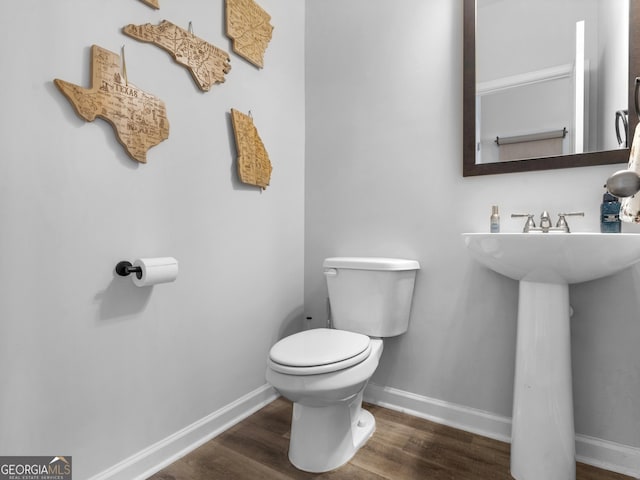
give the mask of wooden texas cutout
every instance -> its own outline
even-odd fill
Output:
[[[264,67],[264,54],[272,36],[273,26],[269,23],[271,19],[270,15],[252,0],[226,0],[226,28],[227,34],[233,41],[233,51],[260,68]]]
[[[142,163],[146,163],[146,151],[169,137],[169,126],[165,105],[161,100],[141,90],[131,83],[126,83],[121,75],[120,56],[94,44],[91,49],[92,61],[91,67],[92,79],[91,88],[87,89],[56,78],[53,82],[69,100],[79,115],[87,121],[91,122],[97,117],[103,118],[113,126],[118,140],[132,158]]]
[[[141,1],[149,6],[154,7],[152,8],[158,9],[160,8],[159,4],[159,0],[141,0]]]
[[[221,83],[225,81],[224,75],[230,71],[231,67],[229,54],[223,50],[205,41],[168,21],[164,20],[157,26],[149,24],[139,25],[129,24],[122,29],[124,33],[138,40],[154,44],[168,51],[178,63],[184,65],[191,73],[198,86],[204,91],[209,91],[213,83]]]
[[[244,183],[258,186],[264,189],[269,185],[272,167],[268,154],[253,122],[253,118],[234,109],[231,109],[232,122],[235,136],[238,157],[237,162],[238,173],[240,180]]]

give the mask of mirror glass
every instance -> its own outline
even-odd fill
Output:
[[[628,159],[629,132],[638,120],[628,118],[631,85],[630,36],[635,33],[629,18],[638,0],[465,0],[465,64],[464,175],[470,175],[624,162]]]

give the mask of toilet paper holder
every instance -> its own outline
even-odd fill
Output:
[[[150,287],[157,284],[174,282],[178,275],[178,261],[173,257],[152,257],[150,258],[137,258],[132,262],[126,261],[122,261],[117,264],[114,271],[120,276],[126,277],[135,272],[135,276],[130,277],[136,287]]]
[[[139,266],[133,266],[132,262],[126,261],[120,261],[115,268],[115,272],[120,276],[126,277],[132,273],[136,273],[136,277],[141,280],[142,276],[142,268]]]

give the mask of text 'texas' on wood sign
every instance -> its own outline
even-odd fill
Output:
[[[103,118],[113,126],[118,140],[132,158],[145,164],[147,150],[168,138],[169,128],[165,104],[158,98],[141,90],[124,79],[121,73],[120,56],[94,44],[91,49],[92,62],[91,67],[92,84],[89,89],[58,79],[53,80],[55,84],[69,100],[79,115],[90,123],[97,117]]]

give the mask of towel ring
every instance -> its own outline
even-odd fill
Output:
[[[615,116],[615,128],[617,140],[620,147],[627,148],[628,146],[628,122],[627,118],[628,114],[628,110],[617,110]],[[624,133],[624,141],[621,135],[620,128],[620,120],[622,120],[623,129]]]

